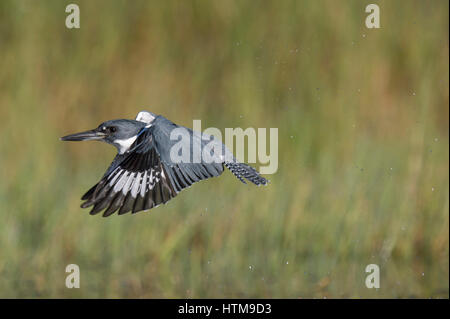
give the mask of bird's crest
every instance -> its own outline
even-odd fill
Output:
[[[143,123],[149,124],[155,119],[156,115],[153,113],[146,111],[142,111],[138,113],[136,117],[136,121],[145,122]]]

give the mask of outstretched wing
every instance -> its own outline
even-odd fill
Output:
[[[156,120],[153,126],[144,129],[128,152],[117,156],[100,182],[90,189],[82,198],[85,202],[80,206],[84,208],[94,206],[89,214],[96,214],[104,210],[103,216],[109,216],[118,210],[118,214],[123,214],[131,211],[135,213],[139,211],[150,209],[168,201],[175,196],[183,189],[198,181],[220,175],[223,171],[223,163],[174,163],[170,161],[170,147],[174,142],[170,140],[170,131],[166,125],[159,125]]]
[[[115,168],[108,175],[104,176],[100,182],[84,195],[82,199],[87,201],[82,204],[82,208],[93,206],[90,214],[96,214],[105,209],[103,216],[109,216],[118,210],[119,215],[131,211],[134,213],[142,210],[146,210],[167,202],[177,194],[168,179],[164,171],[164,167],[159,158],[154,148],[144,153],[131,153],[124,157],[120,164]]]

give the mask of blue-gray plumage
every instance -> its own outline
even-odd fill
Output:
[[[93,206],[90,214],[96,214],[104,210],[103,217],[109,216],[118,210],[118,214],[123,214],[130,211],[135,212],[150,209],[168,201],[175,196],[182,190],[201,180],[220,175],[223,171],[225,166],[239,179],[245,184],[244,178],[258,185],[266,185],[267,181],[253,168],[237,161],[231,152],[221,143],[202,133],[177,125],[160,115],[156,115],[150,112],[141,111],[135,120],[119,119],[104,122],[95,129],[62,137],[61,140],[66,141],[100,140],[113,145],[117,148],[118,153],[100,181],[84,194],[82,208]],[[172,130],[180,128],[177,132],[181,135],[181,141],[189,141],[190,161],[174,161],[171,157],[171,148],[180,141],[171,139]],[[203,148],[208,144],[221,152],[210,151],[211,160],[206,161],[202,159],[197,162],[193,159],[195,149]]]

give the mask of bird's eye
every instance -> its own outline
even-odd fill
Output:
[[[109,127],[110,132],[112,132],[112,133],[116,132],[117,128],[113,126],[111,127]]]

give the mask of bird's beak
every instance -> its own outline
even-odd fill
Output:
[[[60,138],[60,140],[65,141],[79,141],[94,140],[98,140],[102,139],[107,135],[105,134],[94,129],[95,130],[90,130],[65,136]]]

